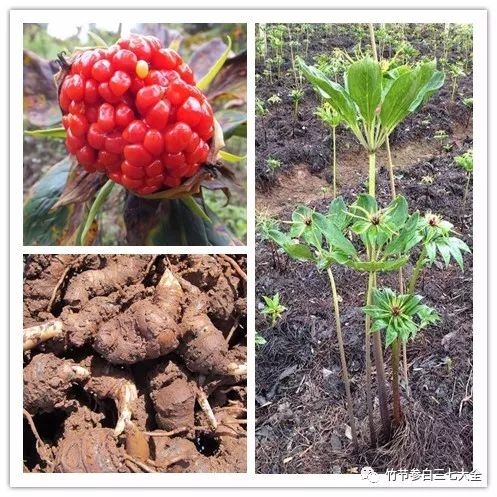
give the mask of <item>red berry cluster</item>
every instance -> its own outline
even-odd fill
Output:
[[[104,171],[110,179],[140,194],[149,194],[167,187],[178,187],[184,178],[191,177],[206,160],[209,152],[208,142],[213,135],[213,112],[205,96],[196,86],[191,69],[174,50],[162,48],[159,40],[151,36],[131,35],[111,47],[88,50],[76,56],[60,88],[59,101],[63,114],[63,124],[67,131],[66,145],[68,150],[88,172]]]

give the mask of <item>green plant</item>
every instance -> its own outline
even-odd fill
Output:
[[[289,93],[289,97],[291,98],[294,105],[294,119],[296,120],[298,116],[298,106],[304,95],[304,93],[303,89],[299,88],[294,88],[296,89],[292,89]]]
[[[336,128],[340,123],[341,119],[339,114],[333,108],[327,101],[320,106],[316,110],[315,114],[328,126],[329,126],[332,132],[332,167],[333,195],[334,199],[337,195],[336,180],[337,175],[336,146]]]
[[[459,166],[463,168],[466,171],[467,177],[463,197],[463,213],[465,210],[465,208],[469,187],[473,172],[473,150],[469,150],[461,155],[454,157],[454,162]]]
[[[266,344],[267,342],[267,340],[261,335],[257,332],[255,334],[255,340],[254,340],[256,349],[257,348],[260,347]]]
[[[288,309],[280,303],[280,296],[277,292],[273,297],[267,296],[263,296],[264,304],[263,308],[261,313],[271,318],[271,325],[274,326],[279,319],[281,319],[283,312]]]
[[[435,62],[425,62],[412,67],[404,66],[383,73],[382,65],[368,56],[351,64],[344,76],[346,83],[345,87],[336,82],[330,80],[316,68],[308,66],[300,59],[299,60],[304,75],[320,93],[323,99],[331,105],[367,152],[369,161],[368,176],[368,189],[370,200],[366,201],[366,205],[361,205],[357,212],[367,211],[367,202],[372,209],[376,204],[375,198],[376,172],[376,152],[388,139],[393,130],[411,113],[420,108],[427,99],[441,87],[444,81],[444,74],[436,70]],[[388,410],[381,338],[379,334],[373,336],[373,353],[376,365],[378,389],[383,430],[386,434],[390,433],[390,418]],[[370,264],[366,302],[370,304],[372,291],[376,286],[376,271],[386,269],[378,260],[379,255],[372,244],[369,248],[365,242],[367,259],[364,264]],[[371,366],[369,358],[369,334],[370,322],[367,317],[365,329],[367,390],[371,390]],[[378,232],[377,216],[363,220],[362,225],[370,234]],[[369,400],[368,405],[370,424],[371,440],[377,440],[372,420],[372,404]],[[392,197],[395,195],[391,159],[389,163],[392,191]],[[398,270],[404,263],[391,261],[391,266]],[[368,228],[368,223],[374,227]]]
[[[266,158],[266,164],[270,170],[270,171],[274,172],[282,166],[282,162],[280,160],[272,158],[268,158],[267,160]]]
[[[267,100],[268,103],[273,105],[281,103],[282,100],[280,96],[276,94],[272,94]]]
[[[374,289],[372,295],[371,304],[363,308],[366,315],[370,317],[372,322],[371,332],[385,331],[385,347],[392,347],[392,368],[393,376],[392,381],[393,415],[396,422],[400,422],[401,412],[400,394],[398,373],[399,367],[398,361],[399,357],[399,341],[404,344],[409,340],[414,340],[419,331],[438,322],[440,318],[433,308],[421,303],[422,296],[412,294],[398,294],[388,287],[380,290]]]
[[[459,62],[455,62],[449,66],[449,72],[452,78],[452,82],[451,99],[453,102],[455,99],[455,95],[457,90],[457,86],[459,78],[465,76],[464,68],[463,63]]]
[[[448,145],[448,133],[444,130],[436,130],[433,137],[436,141],[438,141],[442,150],[443,149]]]

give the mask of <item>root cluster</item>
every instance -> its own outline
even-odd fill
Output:
[[[26,257],[24,276],[24,415],[25,419],[24,468],[30,472],[244,472],[246,467],[246,293],[245,258],[234,256],[68,256],[35,255]]]

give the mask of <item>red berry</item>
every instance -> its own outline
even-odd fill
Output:
[[[188,86],[184,81],[178,79],[178,80],[172,80],[166,93],[168,100],[174,105],[180,105],[188,98],[190,94]]]
[[[164,142],[162,134],[156,129],[151,129],[147,131],[145,136],[143,140],[143,144],[146,150],[154,156],[158,156],[162,153],[164,146]]]
[[[115,127],[115,110],[113,106],[108,103],[103,103],[99,109],[98,120],[97,122],[100,129],[105,132],[110,131]]]
[[[165,100],[160,100],[149,110],[146,117],[146,121],[149,126],[157,129],[161,130],[166,127],[168,121],[170,109],[169,103]]]
[[[202,118],[203,114],[201,105],[198,100],[193,97],[188,97],[186,101],[178,108],[177,113],[177,119],[193,127],[200,123],[200,121]]]
[[[147,177],[152,178],[157,176],[162,173],[163,169],[163,165],[161,161],[162,160],[156,160],[152,162],[152,163],[145,167],[145,172],[147,176]]]
[[[125,71],[129,73],[133,73],[137,62],[137,57],[134,53],[126,49],[122,49],[117,51],[112,60],[112,64],[114,68]]]
[[[86,78],[90,78],[91,76],[93,65],[99,60],[100,56],[96,51],[89,50],[89,51],[84,52],[81,56],[80,60],[81,64],[81,75]]]
[[[145,178],[145,185],[147,185],[147,187],[157,187],[155,188],[162,186],[164,178],[164,174],[160,173],[159,174],[154,176]]]
[[[141,37],[132,37],[129,43],[128,47],[137,57],[139,59],[147,61],[147,62],[151,60],[152,52],[151,46],[147,40]]]
[[[153,158],[151,154],[140,144],[133,144],[129,145],[126,145],[123,150],[125,159],[131,164],[138,167],[144,167],[148,165],[152,162]]]
[[[105,150],[111,153],[118,154],[122,154],[125,145],[127,144],[120,132],[116,131],[108,134],[105,140]]]
[[[90,124],[95,123],[97,122],[98,118],[98,107],[94,105],[90,106],[86,106],[86,110],[85,112],[87,119]]]
[[[170,69],[174,69],[177,65],[177,59],[174,52],[169,49],[161,49],[153,53],[152,58],[152,65],[158,69],[163,69],[167,70]]]
[[[151,70],[145,80],[145,84],[148,85],[156,84],[164,88],[168,86],[169,82],[169,81],[165,75],[160,71],[156,70]]]
[[[96,157],[95,151],[91,146],[85,145],[76,153],[76,157],[79,163],[84,166],[91,166],[95,163]]]
[[[160,100],[162,91],[159,85],[153,85],[149,86],[145,86],[137,92],[136,99],[136,105],[141,114],[145,114],[148,110]]]
[[[99,98],[98,86],[98,82],[92,79],[88,79],[85,83],[84,97],[84,101],[89,104],[93,104],[97,102]]]
[[[110,89],[109,84],[108,82],[104,82],[99,84],[98,91],[101,97],[107,102],[111,104],[116,104],[120,102],[120,98],[115,95]]]
[[[123,95],[127,91],[131,85],[131,78],[126,72],[118,70],[114,73],[109,81],[109,88],[115,95],[119,97]]]
[[[111,167],[112,165],[120,163],[120,157],[118,154],[114,154],[109,152],[105,150],[102,150],[98,152],[98,157],[97,162],[100,169],[105,169]]]
[[[133,112],[131,108],[126,104],[122,103],[117,106],[115,110],[115,119],[117,127],[125,128],[135,117]]]
[[[179,66],[178,66],[177,70],[181,77],[186,83],[191,84],[195,84],[194,76],[192,71],[190,67],[186,64],[184,63]]]
[[[147,127],[142,120],[134,120],[129,124],[123,132],[122,136],[127,142],[132,143],[142,143],[145,137],[147,131]]]
[[[209,146],[201,140],[199,144],[193,152],[187,154],[186,160],[190,164],[199,164],[205,162],[207,158],[209,150]]]
[[[70,106],[69,104],[68,112],[71,114],[84,114],[85,112],[85,105],[83,101],[75,102],[77,101],[71,101]]]
[[[83,99],[85,90],[84,81],[80,75],[75,74],[71,76],[68,76],[65,81],[66,85],[65,86],[65,90],[68,97],[72,100],[79,101]]]
[[[182,151],[186,148],[190,141],[192,136],[192,131],[190,127],[186,124],[181,122],[177,122],[176,124],[169,127],[166,130],[164,134],[164,144],[165,150],[169,153],[174,154]]]
[[[123,161],[121,165],[121,169],[122,173],[130,178],[135,179],[140,179],[144,177],[145,175],[145,169],[142,167],[137,166],[133,165],[126,160],[124,161]]]
[[[93,123],[95,124],[91,124],[87,136],[88,144],[95,149],[100,150],[104,149],[106,141],[106,136],[104,132],[100,129],[98,123]]]
[[[121,183],[127,188],[134,190],[136,190],[142,187],[143,187],[143,181],[140,179],[134,179],[128,176],[123,174],[121,179]]]
[[[74,135],[79,137],[83,137],[86,133],[88,131],[89,125],[87,118],[84,115],[74,114],[71,116],[70,129]]]
[[[67,130],[66,139],[66,146],[68,150],[71,154],[76,154],[76,152],[86,144],[84,137],[78,137],[73,134],[70,128]]]
[[[94,64],[91,72],[92,76],[95,80],[99,82],[103,82],[108,81],[112,74],[112,65],[110,61],[106,59],[101,59]]]

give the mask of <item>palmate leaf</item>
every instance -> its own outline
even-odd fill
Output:
[[[304,261],[316,261],[316,258],[308,246],[300,243],[291,243],[291,242],[284,245],[283,247],[288,256],[294,259]]]
[[[362,117],[366,123],[372,124],[378,107],[381,101],[382,93],[382,74],[379,64],[373,61],[369,56],[352,64],[347,71],[347,88],[351,98],[357,105]]]
[[[356,129],[358,117],[355,105],[353,101],[344,88],[339,84],[330,80],[319,70],[314,67],[306,65],[304,61],[298,56],[296,60],[299,67],[306,78],[312,85],[320,90],[330,104],[340,115],[342,119],[346,121],[349,126]]]

